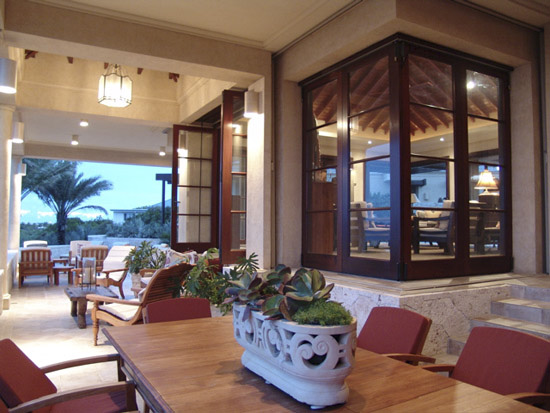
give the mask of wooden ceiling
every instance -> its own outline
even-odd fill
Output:
[[[410,127],[412,136],[441,131],[443,133],[453,127],[453,94],[451,65],[413,55],[409,55]],[[388,58],[386,57],[366,65],[350,73],[349,82],[350,115],[360,114],[352,124],[360,135],[362,131],[388,134],[390,126],[389,111],[389,79]],[[498,89],[498,79],[475,72],[468,72],[467,78],[468,86],[468,114],[480,117],[497,119]],[[332,81],[312,91],[312,103],[313,113],[317,124],[332,123],[336,121],[337,99],[336,81]]]

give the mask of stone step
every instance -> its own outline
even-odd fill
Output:
[[[448,341],[448,346],[447,351],[449,355],[459,356],[463,349],[469,335],[468,334],[460,336],[450,337]]]
[[[491,313],[493,314],[524,321],[543,324],[550,325],[550,302],[520,298],[510,298],[502,300],[494,301],[491,304]]]
[[[527,321],[496,315],[485,316],[477,317],[471,320],[471,324],[472,328],[478,326],[483,326],[507,328],[528,333],[542,337],[546,339],[550,339],[550,326],[533,322],[525,322]]]
[[[512,297],[526,299],[550,302],[550,286],[548,287],[534,286],[520,285],[510,284],[510,290]]]

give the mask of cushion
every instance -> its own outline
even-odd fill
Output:
[[[104,305],[99,306],[99,309],[108,313],[122,320],[127,321],[133,318],[136,313],[140,307],[133,305],[128,305],[116,303]],[[131,301],[139,302],[138,298],[130,300]]]
[[[45,374],[9,339],[0,340],[0,397],[8,407],[14,407],[22,403],[50,394],[56,393],[57,389]],[[42,413],[50,411],[49,407],[34,411]]]
[[[126,271],[119,271],[117,272],[113,272],[109,273],[109,279],[114,280],[112,281],[118,282],[126,275]],[[104,274],[103,272],[98,275],[97,274],[97,279],[103,279],[107,278],[105,272]]]
[[[198,254],[194,251],[189,251],[182,253],[176,251],[172,249],[166,250],[166,260],[165,267],[169,267],[181,263],[186,263],[195,264],[198,259]]]
[[[95,395],[58,404],[52,406],[51,412],[60,413],[86,412],[89,413],[111,413],[127,411],[126,406],[126,396],[125,392],[115,392],[117,393]]]

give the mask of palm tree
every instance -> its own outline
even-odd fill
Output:
[[[21,199],[23,199],[37,188],[44,182],[48,181],[55,176],[72,169],[74,162],[42,159],[31,159],[27,158],[23,160],[27,167],[27,171],[22,181],[22,186]]]
[[[63,172],[54,176],[48,180],[43,182],[34,189],[34,191],[42,201],[56,213],[57,223],[57,235],[59,244],[65,244],[65,235],[68,216],[71,212],[84,209],[92,209],[100,211],[106,214],[108,213],[103,207],[95,205],[82,205],[85,201],[94,196],[98,195],[103,191],[112,189],[112,185],[110,181],[103,180],[98,176],[87,178],[83,178],[83,173],[77,173],[77,163],[72,163],[71,167]]]

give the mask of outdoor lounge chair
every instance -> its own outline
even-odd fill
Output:
[[[550,341],[536,336],[518,331],[501,328],[485,327],[474,327],[471,332],[465,345],[455,365],[446,364],[421,366],[425,369],[434,372],[448,372],[450,377],[515,399],[530,404],[543,404],[547,409],[550,405],[550,350]]]
[[[176,291],[180,288],[186,277],[188,272],[194,267],[189,264],[184,263],[157,270],[146,288],[140,293],[141,299],[124,300],[93,294],[86,295],[89,301],[93,301],[92,318],[93,323],[94,345],[97,345],[99,329],[99,321],[102,320],[114,326],[127,326],[140,323],[142,322],[142,310],[148,305],[153,302],[174,298]],[[105,302],[104,306],[99,304]]]
[[[51,259],[51,250],[48,248],[28,248],[26,249],[21,249],[20,253],[19,272],[19,287],[21,288],[23,285],[25,277],[34,276],[41,276],[46,275],[49,284],[53,276],[53,263]]]
[[[124,259],[133,247],[134,246],[114,246],[109,250],[108,254],[103,263],[103,270],[97,275],[96,284],[107,288],[111,286],[118,287],[121,298],[125,298],[123,290],[123,284],[128,272],[128,268],[125,267]]]
[[[125,377],[121,369],[120,355],[116,354],[95,356],[83,359],[68,361],[41,368],[37,366],[9,339],[0,340],[0,412],[4,405],[11,409],[28,412],[94,412],[98,413],[132,411],[137,409],[135,397],[135,387],[133,383],[125,381]],[[118,361],[118,383],[106,384],[67,391],[59,392],[54,384],[45,374],[67,368],[109,361]]]
[[[433,363],[436,359],[421,355],[427,335],[431,326],[432,320],[422,315],[406,309],[394,307],[374,307],[357,338],[357,346],[364,349],[396,359],[416,364],[420,361]]]

